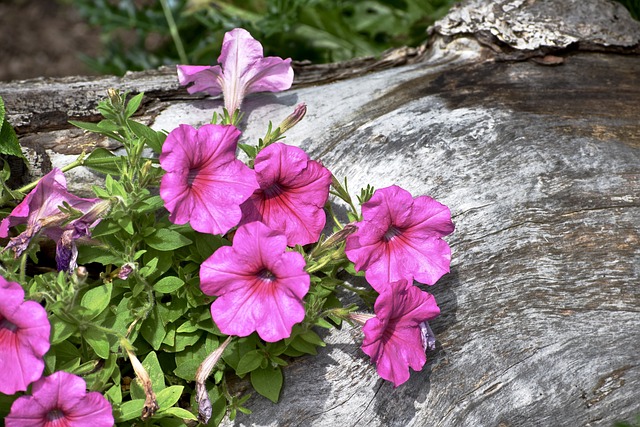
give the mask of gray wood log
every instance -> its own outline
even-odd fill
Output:
[[[451,207],[457,230],[448,239],[453,250],[451,273],[430,289],[443,312],[432,324],[439,342],[423,370],[397,389],[380,379],[360,348],[360,331],[348,328],[326,335],[327,346],[318,357],[305,358],[288,367],[280,404],[275,405],[257,396],[248,401],[254,414],[239,416],[234,425],[325,426],[607,426],[640,413],[640,27],[619,4],[605,0],[489,1],[475,0],[461,4],[433,26],[429,46],[389,52],[386,57],[337,66],[299,65],[295,88],[283,93],[254,95],[247,98],[244,143],[263,135],[268,120],[278,123],[300,102],[307,102],[309,112],[304,121],[289,133],[286,142],[303,147],[340,177],[348,176],[353,194],[369,182],[380,188],[397,183],[416,195],[429,194]],[[96,119],[95,103],[110,86],[148,93],[142,119],[169,131],[180,123],[203,124],[223,105],[220,100],[188,95],[177,85],[173,69],[117,77],[77,78],[1,83],[0,93],[37,170],[73,159],[83,148],[100,145],[118,149],[112,142],[99,140],[67,126],[67,118]],[[77,173],[78,191],[95,178],[87,172]]]

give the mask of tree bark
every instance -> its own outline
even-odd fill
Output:
[[[295,88],[280,94],[257,94],[246,99],[243,142],[253,142],[264,133],[269,120],[279,124],[299,102],[306,102],[309,111],[305,120],[289,132],[285,142],[301,147],[331,170],[338,179],[348,175],[352,195],[369,182],[379,188],[397,183],[416,195],[427,194],[450,206],[457,229],[448,239],[452,249],[452,271],[427,291],[434,293],[443,314],[431,323],[439,341],[435,352],[428,354],[428,364],[397,389],[380,378],[361,349],[361,332],[349,327],[326,335],[327,347],[316,357],[303,358],[285,370],[285,384],[279,405],[255,396],[248,403],[254,414],[238,416],[234,425],[501,426],[605,426],[640,414],[640,161],[640,27],[619,4],[604,0],[491,1],[476,0],[463,3],[431,28],[429,45],[390,52],[384,57],[331,66],[299,65]],[[111,87],[146,92],[144,111],[139,118],[167,131],[182,123],[202,125],[223,105],[219,99],[191,96],[179,87],[172,68],[118,77],[31,80],[0,85],[9,116],[29,154],[36,175],[73,158],[83,150],[98,145],[117,150],[118,146],[69,127],[67,119],[96,120],[95,102]],[[85,170],[71,179],[80,191],[96,178]]]

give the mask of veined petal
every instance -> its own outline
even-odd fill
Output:
[[[184,224],[188,222],[197,231],[214,234],[225,233],[238,224],[241,218],[240,206],[258,187],[254,172],[234,157],[240,132],[234,126],[205,125],[198,129],[185,125],[181,125],[167,136],[160,159],[161,166],[166,172],[161,181],[160,194],[170,215],[169,219],[176,224]]]
[[[273,230],[258,221],[239,226],[234,237],[233,246],[220,248],[202,264],[200,272],[201,288],[205,294],[218,296],[211,307],[212,318],[221,331],[228,335],[246,336],[256,331],[264,341],[274,342],[290,336],[293,325],[304,320],[304,307],[302,299],[308,291],[310,284],[309,275],[304,271],[305,261],[301,254],[294,252],[286,252],[286,237],[281,233]]]
[[[417,371],[421,370],[426,360],[422,340],[420,324],[437,316],[440,311],[432,295],[422,291],[405,280],[389,283],[381,292],[374,306],[376,317],[369,319],[362,328],[365,336],[362,347],[363,351],[370,356],[380,376],[385,379],[393,382],[396,387],[409,379],[409,368]]]
[[[273,229],[281,231],[287,236],[288,246],[301,245],[316,242],[326,222],[324,207],[328,197],[331,180],[331,173],[319,163],[314,161],[301,149],[276,142],[262,150],[256,158],[254,167],[260,187],[241,207],[243,212],[242,224],[257,221],[263,222]]]
[[[222,86],[221,82],[222,76],[222,70],[220,66],[200,66],[178,65],[177,70],[179,84],[185,86],[194,83],[187,87],[187,91],[192,94],[199,92],[203,92],[212,96],[216,96],[222,93]]]

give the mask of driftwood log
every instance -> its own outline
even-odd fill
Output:
[[[615,420],[631,420],[640,411],[640,27],[619,4],[606,0],[474,0],[459,5],[432,27],[428,45],[392,51],[379,59],[372,58],[329,66],[298,64],[295,88],[284,93],[252,96],[246,100],[245,141],[253,141],[263,133],[269,119],[278,124],[300,102],[308,103],[308,117],[288,134],[287,143],[300,146],[331,169],[337,177],[349,176],[352,193],[368,183],[381,187],[397,183],[416,195],[429,194],[451,207],[457,231],[448,238],[453,250],[451,272],[431,289],[443,312],[432,324],[439,343],[421,372],[414,372],[408,382],[397,389],[379,378],[360,348],[360,332],[348,327],[325,336],[328,344],[317,357],[306,358],[289,367],[279,405],[256,396],[248,402],[254,414],[238,416],[235,425],[332,426],[611,426]],[[96,145],[117,149],[112,141],[101,140],[68,126],[67,119],[97,120],[96,103],[110,87],[147,93],[141,119],[169,131],[180,123],[203,124],[223,105],[219,99],[190,96],[178,86],[173,68],[115,77],[26,80],[0,85],[10,122],[15,126],[32,164],[30,173],[38,175]],[[82,170],[72,178],[76,191],[86,190],[96,177]]]

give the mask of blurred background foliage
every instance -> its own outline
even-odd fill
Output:
[[[378,55],[386,49],[399,46],[416,46],[426,40],[426,28],[445,14],[457,0],[59,0],[74,6],[87,21],[99,30],[104,48],[103,53],[96,57],[84,56],[83,60],[97,72],[105,74],[123,74],[128,70],[143,70],[171,64],[214,65],[219,54],[224,33],[236,27],[243,27],[264,44],[266,56],[273,55],[318,63],[335,62],[363,56]],[[640,0],[617,0],[627,7],[636,20],[640,15]]]
[[[426,28],[445,14],[456,0],[147,0],[63,0],[64,3],[72,4],[89,23],[99,29],[105,51],[99,56],[82,58],[94,69],[103,74],[122,74],[128,70],[143,70],[171,64],[215,64],[219,54],[224,33],[236,27],[243,27],[264,45],[266,56],[290,57],[296,60],[308,60],[315,63],[337,62],[357,57],[377,55],[389,48],[399,46],[415,46],[426,40]]]

